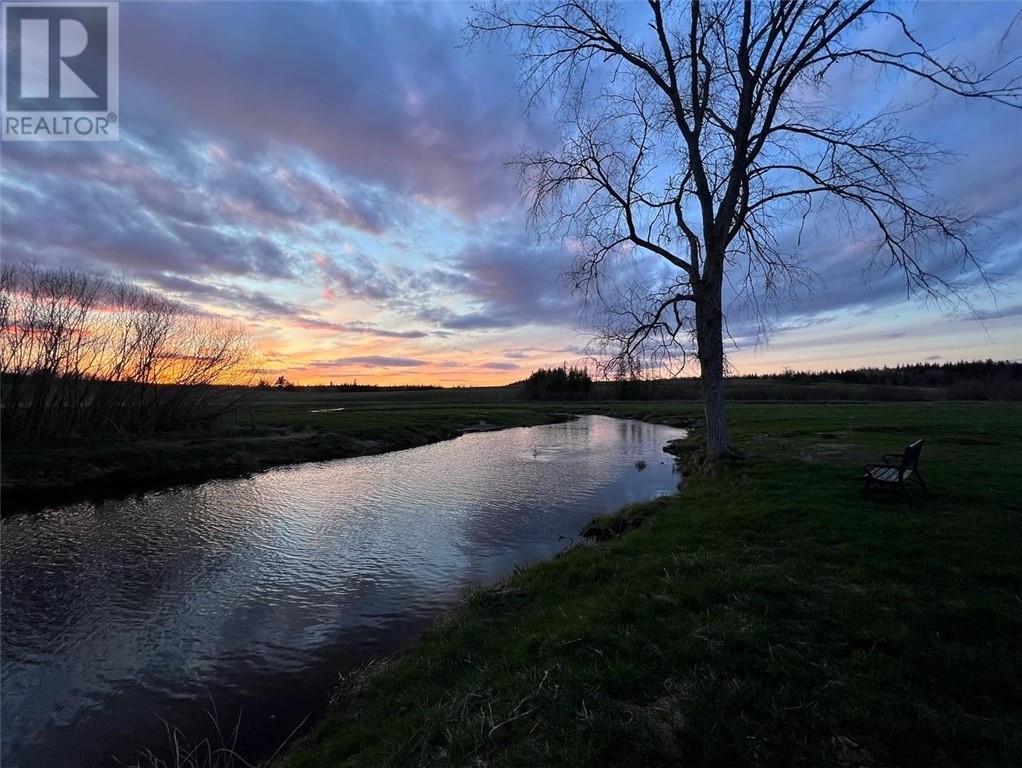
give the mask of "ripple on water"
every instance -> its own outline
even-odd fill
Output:
[[[106,762],[111,751],[130,756],[135,749],[164,743],[162,719],[201,728],[211,694],[222,713],[243,704],[252,727],[242,736],[255,751],[282,739],[305,713],[323,703],[339,671],[402,643],[471,585],[490,582],[517,566],[554,554],[591,518],[631,502],[673,491],[677,481],[671,463],[661,464],[663,445],[683,432],[662,426],[586,416],[573,423],[469,434],[455,440],[389,454],[279,468],[246,479],[222,480],[95,505],[79,504],[2,521],[2,592],[2,761],[5,766],[59,765],[69,768]],[[634,469],[639,458],[649,463],[644,473]]]

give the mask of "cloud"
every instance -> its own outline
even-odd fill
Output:
[[[155,273],[141,276],[148,282],[154,283],[165,291],[171,292],[192,300],[206,301],[228,306],[245,312],[271,316],[288,316],[300,314],[304,309],[294,304],[279,300],[262,291],[252,291],[229,285],[217,285],[212,283],[199,281],[176,275]]]
[[[224,286],[202,282],[174,275],[152,274],[146,280],[187,300],[211,302],[243,311],[250,319],[273,318],[284,320],[288,326],[308,330],[327,331],[339,334],[349,334],[394,339],[422,339],[431,335],[428,331],[417,329],[404,329],[384,327],[374,323],[360,320],[344,321],[334,321],[313,314],[307,307],[278,300],[262,291],[251,291],[228,285]]]
[[[229,218],[215,217],[214,192],[203,187],[189,188],[191,180],[145,171],[124,171],[121,158],[100,158],[93,171],[74,166],[37,171],[25,159],[33,156],[34,150],[14,162],[11,174],[5,169],[1,210],[5,245],[30,251],[39,259],[115,268],[136,276],[147,271],[162,271],[185,275],[253,275],[272,278],[286,278],[293,273],[293,257],[264,230],[245,229]],[[145,164],[144,155],[133,158],[133,162]],[[5,160],[18,153],[5,149]],[[136,153],[131,147],[124,150],[131,157]]]
[[[984,309],[978,309],[972,312],[962,314],[967,319],[982,321],[994,320],[1013,317],[1022,316],[1022,303],[992,309],[988,310]]]
[[[364,254],[352,250],[345,254],[331,257],[325,254],[316,254],[313,258],[313,262],[320,272],[327,287],[328,298],[335,298],[339,296],[363,298],[381,302],[398,297],[401,291],[398,282],[384,273],[376,262]]]
[[[570,262],[572,244],[528,238],[518,190],[504,161],[521,150],[556,146],[554,123],[542,109],[526,118],[515,86],[520,68],[505,46],[460,48],[463,7],[437,4],[126,3],[121,10],[122,140],[112,143],[5,143],[0,210],[4,257],[101,268],[174,293],[192,304],[214,306],[254,323],[278,350],[282,367],[323,344],[358,341],[357,353],[385,340],[407,341],[408,357],[365,355],[335,358],[353,366],[413,368],[439,358],[476,372],[510,370],[516,361],[544,361],[580,348],[575,332],[589,322],[559,279]],[[926,193],[967,206],[982,217],[972,242],[990,277],[1013,291],[1022,268],[1022,203],[1016,190],[1022,159],[1017,149],[1017,113],[940,96],[904,117],[908,131],[960,154],[957,164],[934,167]],[[845,228],[833,211],[820,210],[809,221],[799,240],[795,222],[775,235],[817,275],[811,291],[778,295],[768,314],[773,333],[792,339],[839,315],[873,319],[878,327],[905,298],[905,285],[897,271],[864,273],[872,245],[867,232]],[[933,39],[951,34],[954,53],[981,58],[994,55],[1001,9],[922,5],[911,14]],[[903,77],[877,83],[871,73],[855,71],[840,86],[818,95],[845,113],[921,96]],[[974,297],[983,281],[937,251],[919,254],[926,264]],[[733,289],[729,329],[741,343],[756,343],[760,326]],[[1000,311],[980,295],[976,317],[992,320],[1022,314],[1013,296]],[[834,335],[835,348],[868,348],[877,334]],[[637,278],[653,283],[657,271],[646,262],[629,262]],[[183,40],[189,55],[165,64]]]
[[[394,339],[418,339],[425,338],[431,334],[421,330],[401,330],[384,328],[374,324],[362,321],[336,322],[314,317],[303,316],[296,318],[292,323],[298,327],[311,330],[327,330],[345,334],[353,334]]]
[[[319,368],[332,368],[348,366],[360,366],[372,368],[398,368],[417,367],[428,365],[428,361],[415,358],[372,355],[342,357],[326,360],[316,360],[306,364],[308,367]]]
[[[523,236],[508,235],[506,240],[487,240],[467,245],[451,259],[450,265],[460,277],[456,280],[446,279],[460,300],[456,307],[431,305],[418,309],[417,317],[453,331],[497,330],[534,324],[569,325],[578,317],[578,304],[563,288],[561,277],[568,265],[568,256],[559,247],[529,243]]]
[[[214,202],[223,218],[241,224],[270,229],[294,231],[316,222],[330,221],[352,230],[372,235],[382,235],[390,224],[385,200],[379,191],[349,183],[350,189],[341,189],[337,183],[322,182],[301,171],[288,167],[288,157],[263,162],[263,168],[246,165],[244,160],[232,156],[228,163],[225,158],[217,169],[218,177],[208,185],[217,192]]]
[[[561,276],[568,263],[568,256],[558,247],[531,243],[522,234],[508,231],[504,239],[488,238],[470,242],[451,257],[423,268],[389,266],[351,247],[343,248],[333,254],[316,254],[312,260],[322,279],[324,298],[331,301],[354,298],[414,321],[432,324],[439,331],[467,332],[506,329],[534,324],[561,325],[572,323],[578,314],[577,302],[563,289]]]
[[[280,145],[298,147],[338,173],[469,216],[504,208],[516,196],[513,179],[502,163],[519,147],[552,140],[549,128],[524,122],[515,87],[517,68],[508,51],[460,49],[462,13],[451,9],[398,4],[382,6],[250,3],[227,6],[209,4],[129,6],[122,15],[122,77],[130,77],[139,90],[154,91],[184,117],[191,132],[221,136],[248,153],[261,153]],[[189,55],[166,67],[166,40],[189,40]],[[130,104],[132,89],[121,100]]]

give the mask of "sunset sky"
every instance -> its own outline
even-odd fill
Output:
[[[315,382],[498,384],[522,378],[539,365],[582,362],[588,321],[559,278],[571,258],[571,244],[531,235],[508,158],[524,149],[553,147],[559,138],[554,118],[543,106],[527,115],[517,83],[518,65],[504,44],[461,46],[469,5],[269,3],[120,3],[120,141],[108,143],[4,143],[2,150],[2,257],[98,268],[173,294],[196,307],[238,317],[251,327],[261,353],[259,375]],[[730,361],[742,373],[966,358],[1022,359],[1022,120],[1015,110],[962,102],[891,76],[877,81],[872,71],[848,71],[831,83],[826,99],[857,112],[907,102],[921,105],[904,117],[908,130],[957,153],[956,163],[935,169],[932,190],[985,216],[973,240],[997,292],[992,295],[972,273],[945,273],[962,283],[975,311],[908,301],[898,275],[863,274],[868,243],[855,240],[829,220],[810,220],[799,245],[800,256],[819,274],[811,292],[784,299],[772,310],[766,335],[745,315],[733,315]],[[1022,50],[1022,28],[1002,37],[1019,5],[1008,3],[924,3],[903,9],[920,33],[948,56],[963,55],[991,67]],[[864,29],[858,34],[883,36],[884,29]]]

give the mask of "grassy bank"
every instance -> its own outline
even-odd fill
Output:
[[[231,421],[209,429],[152,435],[63,440],[57,445],[5,445],[2,454],[2,510],[4,514],[87,498],[115,496],[177,484],[240,476],[278,465],[342,458],[410,448],[458,436],[466,429],[515,427],[546,423],[567,418],[563,408],[493,403],[445,404],[408,404],[397,401],[285,392],[261,395],[251,400]]]
[[[681,495],[653,503],[647,524],[613,541],[572,550],[563,557],[525,570],[496,588],[479,591],[405,653],[347,677],[330,714],[283,761],[287,768],[354,765],[766,765],[1001,766],[1022,764],[1022,508],[1017,489],[1022,467],[1022,407],[995,404],[733,405],[735,437],[750,456],[713,476],[692,478]],[[889,497],[862,498],[855,477],[861,465],[920,436],[927,438],[921,466],[932,489],[916,510]],[[665,404],[606,407],[621,414],[667,421],[685,415]]]

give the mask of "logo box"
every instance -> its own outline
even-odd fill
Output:
[[[1,135],[4,140],[45,140],[108,141],[119,139],[119,45],[118,4],[114,2],[2,2],[2,29],[3,53]]]

